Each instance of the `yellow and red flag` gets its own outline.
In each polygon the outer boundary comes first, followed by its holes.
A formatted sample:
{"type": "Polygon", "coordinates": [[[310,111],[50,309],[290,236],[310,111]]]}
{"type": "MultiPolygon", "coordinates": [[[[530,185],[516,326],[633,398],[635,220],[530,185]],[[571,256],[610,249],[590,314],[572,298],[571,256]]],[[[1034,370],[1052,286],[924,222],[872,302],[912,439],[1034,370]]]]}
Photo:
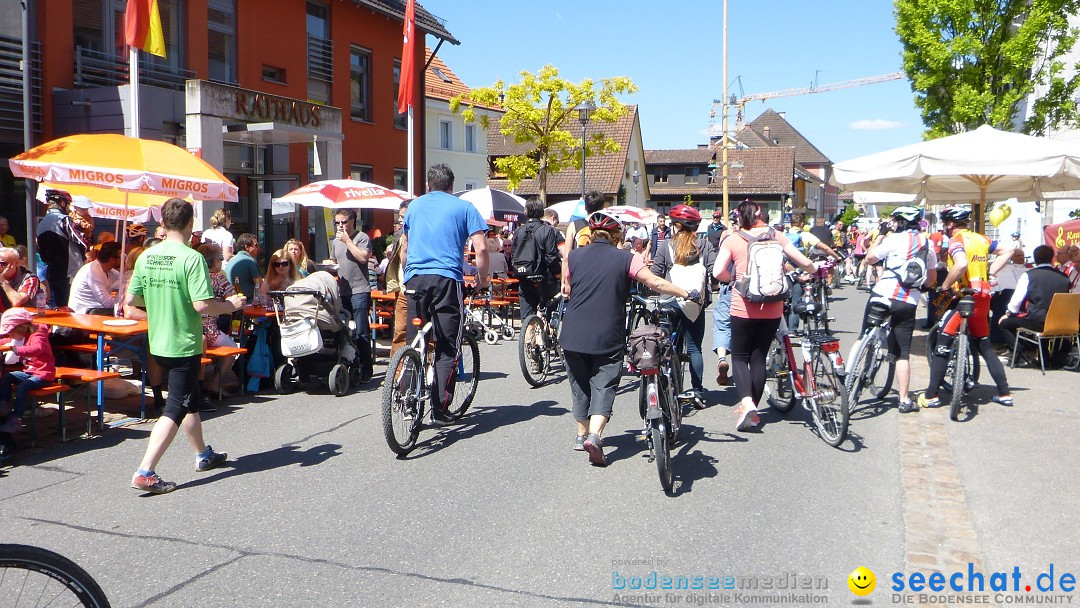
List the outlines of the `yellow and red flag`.
{"type": "Polygon", "coordinates": [[[166,49],[157,0],[128,0],[126,10],[125,21],[126,19],[125,38],[127,44],[160,57],[166,57],[166,49]]]}
{"type": "Polygon", "coordinates": [[[404,18],[403,37],[402,63],[397,104],[398,114],[407,112],[409,107],[414,105],[414,67],[416,30],[415,25],[415,0],[408,0],[404,18]]]}

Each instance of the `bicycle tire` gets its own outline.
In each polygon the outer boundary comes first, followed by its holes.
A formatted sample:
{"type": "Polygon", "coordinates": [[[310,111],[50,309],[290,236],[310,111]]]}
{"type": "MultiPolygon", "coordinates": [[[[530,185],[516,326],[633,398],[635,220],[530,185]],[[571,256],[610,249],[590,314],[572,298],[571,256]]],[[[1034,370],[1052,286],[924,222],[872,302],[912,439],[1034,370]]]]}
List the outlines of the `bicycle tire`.
{"type": "MultiPolygon", "coordinates": [[[[940,326],[936,325],[927,333],[926,344],[926,356],[928,365],[932,365],[933,354],[940,334],[940,326]]],[[[980,377],[981,369],[981,363],[980,358],[977,353],[969,348],[968,360],[970,369],[969,376],[972,381],[977,383],[980,377]]],[[[947,366],[945,377],[940,388],[948,392],[952,392],[952,369],[947,366]]]]}
{"type": "Polygon", "coordinates": [[[949,359],[952,359],[952,382],[953,390],[950,397],[950,419],[954,421],[958,420],[965,391],[963,389],[968,372],[970,362],[968,357],[969,343],[968,339],[956,339],[949,359]]]}
{"type": "Polygon", "coordinates": [[[480,368],[480,353],[477,341],[470,336],[464,336],[459,353],[461,358],[457,372],[457,377],[452,398],[447,412],[455,418],[461,418],[467,411],[474,399],[478,387],[480,368]]]}
{"type": "Polygon", "coordinates": [[[844,384],[838,382],[832,360],[819,350],[814,353],[811,362],[811,370],[815,383],[814,395],[810,397],[812,416],[820,438],[830,446],[837,447],[846,439],[849,422],[849,397],[844,384]]]}
{"type": "Polygon", "coordinates": [[[672,491],[674,478],[670,448],[666,430],[662,421],[650,425],[650,436],[653,446],[653,452],[662,489],[668,493],[672,491]]]}
{"type": "Polygon", "coordinates": [[[546,382],[551,366],[549,350],[546,344],[547,341],[544,320],[536,314],[528,316],[523,323],[519,338],[519,362],[524,379],[533,388],[543,386],[546,382]]]}
{"type": "Polygon", "coordinates": [[[406,455],[414,448],[422,424],[424,405],[421,395],[424,369],[419,352],[411,347],[405,347],[396,352],[388,366],[384,382],[382,404],[382,423],[385,439],[389,448],[397,455],[406,455]]]}
{"type": "Polygon", "coordinates": [[[865,333],[860,339],[851,363],[850,371],[846,374],[845,387],[849,395],[850,404],[854,406],[858,403],[867,378],[872,361],[873,347],[872,333],[865,333]]]}
{"type": "Polygon", "coordinates": [[[782,413],[789,413],[795,405],[795,397],[789,379],[789,371],[785,347],[782,341],[775,338],[766,357],[766,378],[767,402],[772,408],[782,413]]]}
{"type": "Polygon", "coordinates": [[[873,395],[879,399],[885,398],[891,390],[895,375],[895,359],[888,353],[887,346],[883,343],[878,343],[875,349],[869,372],[869,386],[873,395]]]}
{"type": "Polygon", "coordinates": [[[815,294],[817,299],[819,322],[820,329],[829,332],[828,302],[827,291],[824,283],[819,281],[816,285],[816,290],[815,294]]]}
{"type": "Polygon", "coordinates": [[[15,606],[81,605],[88,608],[110,608],[110,603],[101,588],[89,573],[66,557],[42,548],[18,544],[0,544],[0,596],[6,602],[13,598],[15,606]],[[37,603],[29,604],[23,603],[25,597],[37,603]],[[21,576],[15,571],[22,571],[21,576]]]}

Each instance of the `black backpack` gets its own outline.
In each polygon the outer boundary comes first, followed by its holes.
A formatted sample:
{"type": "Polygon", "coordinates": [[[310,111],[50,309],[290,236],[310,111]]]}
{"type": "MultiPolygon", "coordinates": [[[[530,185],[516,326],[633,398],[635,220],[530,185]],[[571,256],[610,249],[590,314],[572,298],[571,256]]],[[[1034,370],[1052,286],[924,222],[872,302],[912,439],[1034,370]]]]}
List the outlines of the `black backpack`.
{"type": "Polygon", "coordinates": [[[511,259],[511,265],[516,277],[530,279],[541,279],[547,274],[547,270],[544,266],[544,254],[536,237],[536,231],[545,226],[544,222],[536,221],[530,221],[525,225],[518,228],[514,235],[513,248],[511,259]]]}

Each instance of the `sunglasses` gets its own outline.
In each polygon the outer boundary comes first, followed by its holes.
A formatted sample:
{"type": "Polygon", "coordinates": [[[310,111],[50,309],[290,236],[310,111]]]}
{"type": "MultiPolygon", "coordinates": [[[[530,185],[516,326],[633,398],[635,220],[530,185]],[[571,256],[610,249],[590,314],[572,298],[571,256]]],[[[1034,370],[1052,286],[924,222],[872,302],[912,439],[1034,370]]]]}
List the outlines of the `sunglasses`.
{"type": "Polygon", "coordinates": [[[278,267],[286,267],[290,265],[290,261],[279,261],[273,263],[273,266],[278,267]]]}
{"type": "Polygon", "coordinates": [[[335,220],[334,223],[336,225],[344,225],[348,224],[350,220],[346,220],[340,221],[335,220]]]}

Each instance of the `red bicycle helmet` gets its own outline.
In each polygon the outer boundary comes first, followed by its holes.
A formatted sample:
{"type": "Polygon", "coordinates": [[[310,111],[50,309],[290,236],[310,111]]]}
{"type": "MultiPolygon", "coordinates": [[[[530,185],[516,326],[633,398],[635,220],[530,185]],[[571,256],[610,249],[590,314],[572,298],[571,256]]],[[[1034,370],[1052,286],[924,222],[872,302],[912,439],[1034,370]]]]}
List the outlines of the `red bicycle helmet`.
{"type": "Polygon", "coordinates": [[[696,230],[699,225],[701,220],[701,216],[698,210],[687,205],[679,204],[670,210],[669,217],[672,223],[682,225],[692,230],[696,230]]]}
{"type": "Polygon", "coordinates": [[[588,217],[590,230],[599,230],[611,232],[624,230],[622,224],[615,216],[608,213],[603,210],[595,212],[588,217]]]}

